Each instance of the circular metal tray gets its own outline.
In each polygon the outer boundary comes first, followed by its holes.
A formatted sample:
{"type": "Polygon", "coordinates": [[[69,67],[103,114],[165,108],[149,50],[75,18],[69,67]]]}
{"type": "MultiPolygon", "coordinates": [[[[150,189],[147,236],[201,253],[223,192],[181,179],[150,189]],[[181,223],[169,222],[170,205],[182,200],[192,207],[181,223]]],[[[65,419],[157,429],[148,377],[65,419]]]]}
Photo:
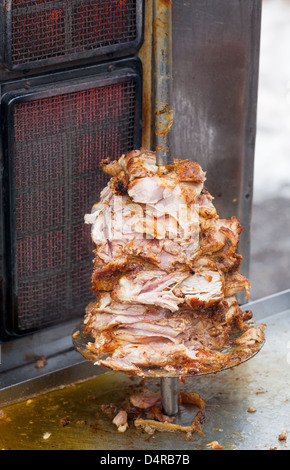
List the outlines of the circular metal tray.
{"type": "MultiPolygon", "coordinates": [[[[174,377],[181,378],[197,376],[219,372],[239,365],[247,361],[256,355],[263,347],[265,340],[261,342],[256,342],[252,345],[235,345],[234,342],[243,332],[237,330],[233,330],[227,347],[221,351],[217,351],[217,361],[211,360],[208,364],[204,364],[192,372],[186,372],[181,369],[171,370],[165,370],[164,368],[152,367],[142,367],[132,364],[133,371],[122,370],[122,372],[132,375],[143,377],[174,377]]],[[[89,332],[86,331],[86,325],[82,322],[75,327],[72,336],[73,344],[76,350],[86,359],[104,367],[101,362],[111,357],[113,352],[97,354],[90,349],[89,345],[94,343],[94,339],[89,332]]],[[[251,326],[258,326],[252,323],[251,326]]]]}

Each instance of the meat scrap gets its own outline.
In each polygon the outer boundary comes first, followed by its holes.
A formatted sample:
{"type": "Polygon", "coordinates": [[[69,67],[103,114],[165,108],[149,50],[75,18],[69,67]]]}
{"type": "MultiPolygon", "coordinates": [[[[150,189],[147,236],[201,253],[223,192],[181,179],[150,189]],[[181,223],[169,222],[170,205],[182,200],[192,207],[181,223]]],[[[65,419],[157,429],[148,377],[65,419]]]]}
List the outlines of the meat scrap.
{"type": "Polygon", "coordinates": [[[124,401],[119,410],[112,404],[108,405],[101,405],[101,409],[106,415],[108,408],[115,409],[115,415],[112,421],[117,427],[119,432],[124,432],[129,428],[128,419],[131,417],[135,427],[151,435],[156,431],[165,432],[184,432],[190,435],[196,432],[202,436],[202,429],[205,413],[206,402],[198,393],[191,393],[179,392],[179,403],[195,405],[199,409],[191,423],[185,426],[175,423],[175,416],[171,417],[164,414],[162,410],[161,399],[160,393],[153,392],[146,388],[132,395],[124,401]]]}
{"type": "Polygon", "coordinates": [[[256,411],[257,410],[253,407],[251,406],[246,410],[250,413],[255,413],[256,411]]]}
{"type": "Polygon", "coordinates": [[[70,424],[70,422],[69,418],[65,417],[60,419],[60,424],[64,427],[70,424]]]}
{"type": "Polygon", "coordinates": [[[205,187],[206,174],[198,163],[185,159],[175,159],[172,165],[157,166],[155,152],[142,148],[123,155],[116,161],[102,160],[102,168],[111,178],[101,192],[99,201],[95,203],[90,214],[85,214],[85,222],[91,225],[91,234],[94,245],[92,287],[96,299],[86,307],[85,318],[86,331],[93,338],[87,347],[98,356],[99,365],[141,376],[144,370],[161,370],[179,375],[196,374],[217,370],[248,356],[264,339],[264,325],[259,327],[249,322],[252,312],[243,312],[239,307],[236,295],[243,291],[249,296],[250,283],[239,271],[242,256],[236,253],[242,227],[240,221],[234,216],[228,220],[220,218],[213,203],[213,198],[205,187]],[[232,339],[234,329],[241,333],[233,344],[232,339]],[[229,345],[235,348],[227,353],[229,345]]]}
{"type": "Polygon", "coordinates": [[[224,448],[217,442],[219,441],[212,441],[211,443],[207,444],[207,447],[210,447],[217,450],[221,450],[224,448]]]}
{"type": "Polygon", "coordinates": [[[123,410],[120,410],[114,418],[112,422],[117,426],[119,432],[125,432],[128,427],[127,416],[127,412],[123,410]]]}
{"type": "Polygon", "coordinates": [[[204,422],[206,402],[199,394],[195,393],[191,393],[179,392],[179,400],[180,404],[191,404],[197,406],[199,410],[192,421],[190,425],[181,425],[174,423],[174,418],[165,419],[159,420],[137,418],[134,422],[135,427],[144,430],[147,434],[152,434],[156,431],[165,432],[184,432],[188,435],[196,432],[200,435],[202,435],[202,427],[204,422]]]}
{"type": "Polygon", "coordinates": [[[130,403],[137,408],[146,409],[154,407],[161,405],[161,397],[159,393],[154,393],[147,389],[143,389],[143,391],[139,393],[134,394],[130,396],[130,403]]]}
{"type": "Polygon", "coordinates": [[[283,440],[287,440],[287,431],[285,430],[283,430],[280,434],[278,439],[281,441],[283,440]]]}
{"type": "Polygon", "coordinates": [[[39,368],[37,369],[44,367],[47,363],[47,361],[45,357],[43,356],[39,358],[35,363],[35,368],[39,368]]]}
{"type": "Polygon", "coordinates": [[[111,403],[109,404],[107,404],[101,405],[101,409],[104,414],[111,415],[115,413],[116,413],[117,410],[115,405],[111,403]]]}

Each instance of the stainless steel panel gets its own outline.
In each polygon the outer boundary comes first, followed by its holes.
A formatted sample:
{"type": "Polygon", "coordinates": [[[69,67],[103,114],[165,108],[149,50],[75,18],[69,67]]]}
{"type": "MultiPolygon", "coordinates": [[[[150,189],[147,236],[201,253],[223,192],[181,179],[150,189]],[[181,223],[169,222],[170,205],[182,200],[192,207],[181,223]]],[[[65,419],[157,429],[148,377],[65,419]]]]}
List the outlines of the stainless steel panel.
{"type": "Polygon", "coordinates": [[[238,251],[245,257],[242,266],[243,273],[248,274],[249,256],[249,236],[253,183],[253,168],[256,125],[256,111],[261,15],[261,0],[191,0],[187,1],[175,0],[173,4],[172,18],[173,32],[173,76],[174,118],[172,132],[172,151],[174,155],[198,161],[207,172],[206,186],[215,198],[214,202],[221,217],[229,218],[233,215],[239,217],[244,227],[238,251]]]}

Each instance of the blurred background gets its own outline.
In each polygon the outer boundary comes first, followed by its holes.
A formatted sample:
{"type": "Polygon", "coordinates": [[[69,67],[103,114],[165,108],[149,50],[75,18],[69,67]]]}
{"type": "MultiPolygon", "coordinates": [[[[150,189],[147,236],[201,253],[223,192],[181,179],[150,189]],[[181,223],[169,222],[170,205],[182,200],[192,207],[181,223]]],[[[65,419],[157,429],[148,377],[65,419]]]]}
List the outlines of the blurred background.
{"type": "Polygon", "coordinates": [[[290,259],[290,59],[290,0],[263,0],[261,35],[257,124],[254,178],[254,191],[251,234],[251,251],[250,280],[252,284],[250,300],[254,300],[290,288],[290,271],[289,267],[290,259]]]}

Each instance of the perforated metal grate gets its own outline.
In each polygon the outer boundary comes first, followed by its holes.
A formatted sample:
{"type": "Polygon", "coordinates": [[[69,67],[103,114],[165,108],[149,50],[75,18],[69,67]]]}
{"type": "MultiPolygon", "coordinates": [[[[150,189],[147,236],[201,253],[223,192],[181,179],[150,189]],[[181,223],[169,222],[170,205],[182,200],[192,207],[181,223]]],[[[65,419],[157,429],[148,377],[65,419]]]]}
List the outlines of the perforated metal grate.
{"type": "Polygon", "coordinates": [[[99,194],[107,180],[99,165],[101,158],[115,158],[134,147],[134,134],[136,98],[136,85],[133,79],[118,83],[30,101],[19,102],[13,107],[14,129],[14,153],[13,158],[15,219],[16,227],[15,240],[17,293],[18,297],[17,319],[19,330],[25,330],[44,326],[59,319],[63,320],[81,315],[90,299],[90,281],[92,268],[93,248],[90,236],[90,226],[84,223],[84,214],[90,211],[93,204],[98,200],[99,194]]]}
{"type": "Polygon", "coordinates": [[[61,0],[11,0],[10,16],[7,20],[8,40],[7,44],[10,68],[18,65],[42,61],[57,57],[64,57],[77,54],[81,55],[90,51],[95,51],[108,46],[125,45],[136,41],[138,33],[138,25],[136,5],[139,0],[61,0]]]}

